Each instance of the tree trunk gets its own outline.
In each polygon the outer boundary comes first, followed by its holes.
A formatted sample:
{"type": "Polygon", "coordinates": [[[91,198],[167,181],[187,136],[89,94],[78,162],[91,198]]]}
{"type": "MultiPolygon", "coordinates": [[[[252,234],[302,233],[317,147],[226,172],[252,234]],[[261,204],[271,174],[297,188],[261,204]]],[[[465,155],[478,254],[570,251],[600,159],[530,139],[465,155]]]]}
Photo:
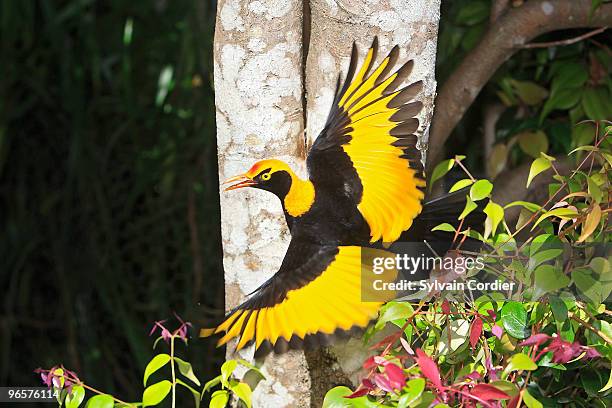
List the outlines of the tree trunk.
{"type": "MultiPolygon", "coordinates": [[[[219,173],[221,179],[243,172],[256,160],[277,156],[302,169],[305,155],[303,109],[304,82],[307,99],[307,141],[309,146],[324,124],[332,102],[337,75],[346,72],[352,42],[356,40],[363,54],[377,34],[380,41],[380,59],[395,43],[401,46],[400,60],[415,59],[415,67],[409,81],[423,80],[425,85],[419,99],[424,103],[419,134],[425,151],[436,86],[434,71],[440,0],[312,0],[305,8],[299,0],[271,1],[219,0],[215,42],[215,87],[217,110],[219,173]],[[311,19],[306,21],[307,32],[303,33],[303,8],[310,12],[311,19]],[[303,66],[303,48],[308,49],[306,67],[303,66]]],[[[227,308],[234,307],[278,269],[289,240],[280,205],[266,192],[242,191],[234,194],[221,194],[222,222],[227,308]]],[[[332,386],[357,380],[362,362],[367,352],[357,339],[331,349],[308,353],[294,352],[267,358],[264,367],[268,379],[256,387],[253,403],[254,407],[321,406],[324,394],[332,386]]]]}
{"type": "MultiPolygon", "coordinates": [[[[280,157],[295,166],[300,166],[304,156],[302,94],[302,3],[298,0],[271,1],[219,0],[214,45],[214,82],[215,88],[219,175],[221,180],[246,171],[255,161],[269,157],[280,157]]],[[[234,307],[279,269],[290,238],[279,202],[268,193],[246,188],[238,192],[221,193],[221,214],[227,310],[234,307]]],[[[263,367],[267,379],[259,383],[253,395],[253,406],[260,407],[309,406],[309,379],[303,352],[291,352],[280,356],[269,356],[263,367]]],[[[240,353],[242,357],[252,361],[252,348],[240,353]]],[[[232,352],[234,344],[230,344],[227,351],[232,352]]]]}

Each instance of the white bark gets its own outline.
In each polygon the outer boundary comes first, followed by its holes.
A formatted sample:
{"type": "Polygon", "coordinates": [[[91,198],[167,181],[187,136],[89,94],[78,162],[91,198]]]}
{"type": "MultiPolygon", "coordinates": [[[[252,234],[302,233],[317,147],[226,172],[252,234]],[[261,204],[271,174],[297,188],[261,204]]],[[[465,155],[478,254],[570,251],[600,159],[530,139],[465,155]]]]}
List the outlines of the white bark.
{"type": "MultiPolygon", "coordinates": [[[[302,100],[302,3],[298,0],[219,0],[214,46],[214,65],[219,175],[221,180],[233,175],[245,172],[255,161],[272,157],[280,158],[295,166],[301,166],[304,150],[302,100]]],[[[270,193],[248,189],[221,194],[222,233],[226,290],[226,305],[228,309],[237,306],[245,297],[278,270],[289,241],[289,236],[279,202],[270,193]]],[[[280,356],[270,356],[262,367],[268,380],[258,383],[253,396],[253,406],[258,407],[308,406],[310,384],[303,352],[291,352],[280,356]]],[[[248,359],[252,359],[252,348],[240,354],[248,359]]],[[[228,349],[231,353],[233,343],[228,349]]]]}

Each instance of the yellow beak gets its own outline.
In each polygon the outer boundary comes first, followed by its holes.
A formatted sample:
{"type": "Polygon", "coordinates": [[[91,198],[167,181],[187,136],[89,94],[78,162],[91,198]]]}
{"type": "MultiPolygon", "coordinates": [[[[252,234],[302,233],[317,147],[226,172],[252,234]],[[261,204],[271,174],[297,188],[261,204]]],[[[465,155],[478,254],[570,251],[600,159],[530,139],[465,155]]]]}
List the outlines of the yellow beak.
{"type": "Polygon", "coordinates": [[[222,183],[224,185],[236,182],[236,183],[229,186],[224,189],[224,191],[228,191],[237,189],[241,188],[250,187],[256,185],[257,183],[245,174],[241,174],[230,178],[226,180],[222,183]]]}

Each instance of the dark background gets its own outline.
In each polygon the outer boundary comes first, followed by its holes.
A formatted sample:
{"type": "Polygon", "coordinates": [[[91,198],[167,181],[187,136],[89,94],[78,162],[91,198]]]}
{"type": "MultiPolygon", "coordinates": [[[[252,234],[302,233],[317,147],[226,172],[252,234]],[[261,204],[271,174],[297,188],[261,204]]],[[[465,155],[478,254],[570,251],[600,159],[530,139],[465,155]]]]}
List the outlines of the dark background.
{"type": "MultiPolygon", "coordinates": [[[[212,74],[212,45],[215,5],[213,0],[7,0],[0,2],[0,286],[0,385],[33,386],[41,384],[33,369],[61,364],[77,372],[85,382],[128,401],[141,399],[143,369],[154,353],[148,333],[154,321],[172,317],[173,310],[198,328],[223,309],[223,283],[212,74]]],[[[454,131],[446,147],[446,158],[458,153],[467,154],[466,164],[477,177],[484,174],[482,131],[487,105],[500,103],[500,94],[511,100],[500,119],[495,134],[495,144],[509,143],[506,171],[533,161],[521,139],[525,131],[544,131],[549,154],[565,155],[576,146],[591,143],[594,131],[579,132],[576,123],[584,119],[604,119],[600,113],[587,107],[612,106],[610,34],[606,33],[570,46],[519,51],[499,69],[454,131]],[[595,91],[563,104],[541,121],[537,120],[548,98],[545,93],[562,65],[581,66],[589,75],[575,92],[595,91]],[[525,102],[522,90],[507,85],[510,80],[537,84],[536,93],[543,96],[533,104],[525,102]],[[593,94],[601,100],[592,104],[593,94]]],[[[437,74],[440,87],[462,59],[478,43],[489,24],[490,0],[443,0],[438,49],[437,74]]],[[[203,383],[217,373],[225,351],[194,333],[188,348],[177,351],[191,362],[203,383]]],[[[586,30],[568,30],[543,36],[542,42],[582,35],[586,30]]]]}
{"type": "MultiPolygon", "coordinates": [[[[88,383],[128,401],[141,399],[143,368],[153,355],[152,339],[147,337],[153,321],[171,317],[173,310],[199,327],[214,310],[223,308],[217,167],[212,79],[212,41],[215,5],[211,2],[187,0],[155,1],[114,0],[110,1],[47,1],[22,0],[0,2],[0,284],[2,288],[0,300],[0,385],[41,385],[33,369],[62,364],[78,373],[88,383]],[[166,83],[162,80],[172,69],[171,79],[166,83]]],[[[186,353],[201,379],[210,378],[225,355],[195,333],[186,353]]]]}

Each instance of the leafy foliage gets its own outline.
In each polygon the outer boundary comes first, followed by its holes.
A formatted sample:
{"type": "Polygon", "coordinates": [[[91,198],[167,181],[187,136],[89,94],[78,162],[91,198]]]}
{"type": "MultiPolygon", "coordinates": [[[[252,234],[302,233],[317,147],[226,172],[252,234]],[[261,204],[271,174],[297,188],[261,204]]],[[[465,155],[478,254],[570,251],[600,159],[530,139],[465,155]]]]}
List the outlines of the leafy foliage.
{"type": "MultiPolygon", "coordinates": [[[[401,407],[459,406],[468,407],[517,407],[524,403],[527,407],[553,406],[554,402],[571,402],[579,406],[609,406],[612,402],[612,381],[600,373],[608,371],[612,359],[611,312],[605,303],[612,292],[612,258],[597,251],[595,244],[610,244],[608,225],[609,200],[601,201],[612,194],[612,165],[609,139],[612,129],[609,125],[601,137],[595,136],[593,146],[581,146],[569,155],[575,159],[577,169],[564,177],[555,169],[554,158],[544,154],[533,162],[532,169],[543,160],[555,173],[556,188],[551,189],[549,199],[543,204],[518,202],[502,207],[492,201],[493,184],[486,180],[477,180],[462,166],[471,183],[467,195],[467,204],[460,219],[476,208],[475,202],[487,200],[485,236],[469,230],[456,229],[449,224],[442,224],[437,229],[475,238],[487,244],[484,251],[485,274],[507,282],[515,282],[520,290],[509,293],[490,291],[475,299],[464,298],[461,302],[448,302],[445,293],[431,293],[417,304],[392,302],[382,308],[379,319],[366,336],[366,341],[389,322],[400,329],[373,346],[377,353],[364,362],[365,376],[357,390],[337,386],[328,392],[324,407],[361,407],[378,406],[401,407]],[[514,228],[507,220],[505,210],[516,206],[521,207],[523,218],[514,228]],[[516,239],[523,230],[527,232],[527,239],[522,243],[516,239]]],[[[441,178],[462,160],[456,158],[440,163],[436,177],[441,178]]],[[[476,275],[475,271],[451,279],[461,279],[476,275]]],[[[530,181],[541,172],[531,170],[530,181]]]]}
{"type": "Polygon", "coordinates": [[[255,384],[264,377],[260,370],[244,360],[228,360],[222,366],[220,375],[207,382],[200,392],[201,384],[190,363],[176,356],[175,351],[176,341],[182,341],[186,346],[188,342],[188,330],[192,325],[176,316],[181,325],[172,332],[161,322],[156,322],[150,334],[160,333],[153,347],[163,340],[168,344],[169,352],[155,355],[147,364],[143,377],[144,390],[140,402],[126,402],[116,397],[101,392],[85,383],[73,372],[62,367],[54,367],[48,370],[37,369],[46,385],[53,389],[60,407],[71,408],[79,408],[83,402],[87,408],[129,408],[158,406],[171,397],[171,406],[176,407],[178,387],[187,391],[193,396],[194,406],[199,408],[203,398],[212,388],[220,384],[222,388],[214,392],[210,399],[209,408],[223,408],[234,395],[240,406],[251,408],[251,384],[234,379],[234,371],[240,366],[247,368],[245,378],[256,379],[255,384]],[[161,377],[158,375],[163,368],[167,374],[164,380],[159,378],[154,384],[146,385],[151,376],[161,377]],[[86,401],[86,390],[94,394],[86,401]]]}

